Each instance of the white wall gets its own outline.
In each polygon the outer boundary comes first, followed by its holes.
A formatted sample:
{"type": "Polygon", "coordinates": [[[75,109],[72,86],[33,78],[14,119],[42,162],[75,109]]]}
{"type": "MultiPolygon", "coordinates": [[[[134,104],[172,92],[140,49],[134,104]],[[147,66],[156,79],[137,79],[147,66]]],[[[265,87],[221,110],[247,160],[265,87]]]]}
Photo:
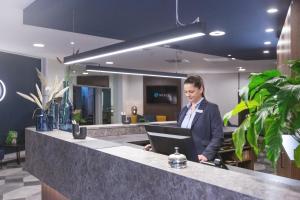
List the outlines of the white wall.
{"type": "Polygon", "coordinates": [[[127,75],[123,75],[123,109],[126,114],[130,115],[131,113],[131,107],[133,106],[137,106],[138,112],[138,114],[143,115],[143,76],[137,76],[127,75]]]}
{"type": "MultiPolygon", "coordinates": [[[[222,118],[223,117],[225,113],[226,113],[236,106],[235,105],[238,103],[238,74],[236,73],[228,73],[224,74],[202,74],[203,80],[204,78],[205,92],[206,98],[210,101],[217,104],[219,107],[222,118]]],[[[240,74],[240,88],[241,88],[248,83],[247,79],[249,74],[247,73],[244,73],[240,74]]],[[[237,124],[238,122],[237,117],[233,117],[231,121],[232,123],[237,124]]]]}
{"type": "Polygon", "coordinates": [[[114,109],[114,115],[112,119],[112,123],[119,123],[121,122],[121,118],[120,116],[121,112],[125,112],[128,115],[132,114],[131,113],[131,107],[133,106],[137,106],[138,110],[138,114],[144,115],[143,114],[143,77],[141,76],[123,75],[114,75],[110,76],[110,87],[112,91],[112,105],[114,109]]]}
{"type": "Polygon", "coordinates": [[[66,67],[65,65],[61,64],[55,59],[46,59],[46,67],[44,73],[45,74],[47,79],[50,84],[54,82],[56,75],[58,78],[58,80],[63,80],[65,79],[66,67]]]}

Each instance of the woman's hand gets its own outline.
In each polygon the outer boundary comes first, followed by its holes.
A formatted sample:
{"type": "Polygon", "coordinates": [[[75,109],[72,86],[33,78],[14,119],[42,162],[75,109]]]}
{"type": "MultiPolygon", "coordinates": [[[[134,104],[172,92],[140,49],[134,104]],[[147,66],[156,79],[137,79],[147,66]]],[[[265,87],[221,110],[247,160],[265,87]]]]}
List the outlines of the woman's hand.
{"type": "Polygon", "coordinates": [[[144,146],[144,150],[148,151],[152,151],[152,149],[151,144],[146,144],[148,145],[144,146]]]}
{"type": "Polygon", "coordinates": [[[202,155],[198,155],[198,159],[200,163],[202,161],[207,162],[208,160],[206,156],[205,158],[205,156],[201,154],[202,155]]]}

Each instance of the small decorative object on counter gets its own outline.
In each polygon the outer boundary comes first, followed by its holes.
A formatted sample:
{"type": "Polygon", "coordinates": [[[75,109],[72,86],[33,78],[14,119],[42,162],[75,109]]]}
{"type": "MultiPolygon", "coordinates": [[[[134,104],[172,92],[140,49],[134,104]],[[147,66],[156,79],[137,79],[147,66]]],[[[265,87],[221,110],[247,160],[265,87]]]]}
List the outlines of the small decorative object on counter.
{"type": "Polygon", "coordinates": [[[53,116],[48,114],[47,111],[44,111],[42,109],[40,114],[36,116],[36,131],[52,131],[53,129],[53,116]]]}
{"type": "Polygon", "coordinates": [[[137,115],[137,106],[132,106],[131,109],[132,115],[137,115]]]}
{"type": "MultiPolygon", "coordinates": [[[[72,130],[72,120],[73,106],[69,98],[69,93],[67,90],[63,95],[62,101],[59,110],[59,129],[62,130],[71,132],[72,130]]],[[[69,84],[68,81],[63,81],[64,87],[68,87],[69,84]]]]}
{"type": "Polygon", "coordinates": [[[130,124],[131,122],[131,118],[127,116],[126,116],[125,112],[121,112],[121,118],[122,124],[130,124]]]}
{"type": "Polygon", "coordinates": [[[74,139],[85,139],[87,135],[87,128],[85,127],[79,127],[79,124],[75,123],[77,122],[73,120],[72,123],[72,132],[74,139]]]}
{"type": "Polygon", "coordinates": [[[30,101],[37,105],[38,109],[37,107],[34,112],[33,117],[36,117],[36,130],[39,131],[52,131],[53,129],[53,125],[56,129],[57,123],[57,106],[59,105],[55,105],[55,101],[59,99],[68,91],[69,87],[63,87],[63,80],[59,81],[57,77],[55,77],[55,80],[53,84],[49,84],[47,79],[42,73],[39,69],[36,69],[38,77],[40,81],[41,85],[43,85],[43,89],[40,88],[40,85],[36,84],[35,86],[37,95],[30,93],[29,95],[19,92],[16,93],[25,99],[30,101]],[[41,110],[40,114],[36,115],[35,114],[37,110],[41,110]]]}
{"type": "Polygon", "coordinates": [[[187,166],[187,159],[185,155],[179,153],[179,147],[175,147],[174,150],[175,148],[175,153],[170,155],[169,154],[168,161],[169,163],[172,168],[180,169],[188,167],[187,166]]]}

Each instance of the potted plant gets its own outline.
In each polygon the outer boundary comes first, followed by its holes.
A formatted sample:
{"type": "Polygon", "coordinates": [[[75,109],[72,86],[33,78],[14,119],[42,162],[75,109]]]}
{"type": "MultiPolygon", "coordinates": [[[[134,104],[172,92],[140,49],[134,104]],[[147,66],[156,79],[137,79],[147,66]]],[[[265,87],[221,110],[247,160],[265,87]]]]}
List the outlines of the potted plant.
{"type": "MultiPolygon", "coordinates": [[[[70,88],[68,87],[63,87],[63,80],[59,81],[57,77],[55,77],[55,80],[53,85],[51,86],[48,82],[47,80],[41,72],[37,69],[36,69],[38,77],[40,81],[44,88],[43,93],[40,91],[43,91],[39,88],[38,84],[35,85],[36,87],[37,96],[32,93],[28,95],[24,94],[20,92],[17,92],[17,94],[26,99],[36,104],[41,111],[41,114],[36,116],[36,127],[37,131],[48,131],[53,129],[53,116],[49,115],[49,110],[50,106],[54,101],[55,99],[62,98],[63,94],[70,88]]],[[[35,115],[36,108],[33,115],[35,115]]]]}
{"type": "MultiPolygon", "coordinates": [[[[230,118],[245,110],[249,112],[245,119],[233,133],[232,137],[236,149],[235,152],[238,158],[241,160],[243,147],[247,141],[257,155],[259,151],[266,150],[267,157],[275,167],[275,165],[280,155],[282,144],[282,134],[294,134],[300,127],[300,60],[288,61],[292,72],[292,76],[287,76],[283,75],[277,70],[270,70],[259,73],[254,73],[250,75],[248,85],[238,91],[242,101],[233,109],[223,116],[225,126],[230,118]],[[259,136],[263,136],[263,141],[259,140],[259,136]]],[[[294,156],[297,167],[300,167],[300,145],[295,149],[294,156]]]]}
{"type": "Polygon", "coordinates": [[[6,139],[5,143],[6,141],[6,144],[13,145],[17,144],[17,137],[18,135],[16,131],[14,131],[10,130],[7,135],[6,139]]]}

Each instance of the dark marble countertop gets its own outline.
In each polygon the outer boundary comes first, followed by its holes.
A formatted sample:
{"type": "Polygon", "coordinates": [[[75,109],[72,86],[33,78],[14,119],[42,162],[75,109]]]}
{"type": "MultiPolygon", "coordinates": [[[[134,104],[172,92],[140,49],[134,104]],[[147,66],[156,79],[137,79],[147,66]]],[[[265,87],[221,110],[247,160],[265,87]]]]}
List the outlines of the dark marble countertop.
{"type": "Polygon", "coordinates": [[[256,172],[246,173],[235,171],[221,169],[188,161],[188,167],[184,169],[174,169],[169,166],[167,156],[124,145],[123,142],[134,139],[145,139],[141,136],[121,139],[114,138],[98,139],[87,137],[87,140],[74,140],[71,134],[63,131],[56,131],[40,133],[31,128],[26,128],[26,169],[42,181],[54,188],[70,199],[91,199],[95,198],[104,199],[213,199],[300,199],[300,181],[280,177],[256,172]],[[79,187],[76,182],[85,184],[87,185],[79,187]],[[78,175],[74,177],[69,173],[78,175]]]}

